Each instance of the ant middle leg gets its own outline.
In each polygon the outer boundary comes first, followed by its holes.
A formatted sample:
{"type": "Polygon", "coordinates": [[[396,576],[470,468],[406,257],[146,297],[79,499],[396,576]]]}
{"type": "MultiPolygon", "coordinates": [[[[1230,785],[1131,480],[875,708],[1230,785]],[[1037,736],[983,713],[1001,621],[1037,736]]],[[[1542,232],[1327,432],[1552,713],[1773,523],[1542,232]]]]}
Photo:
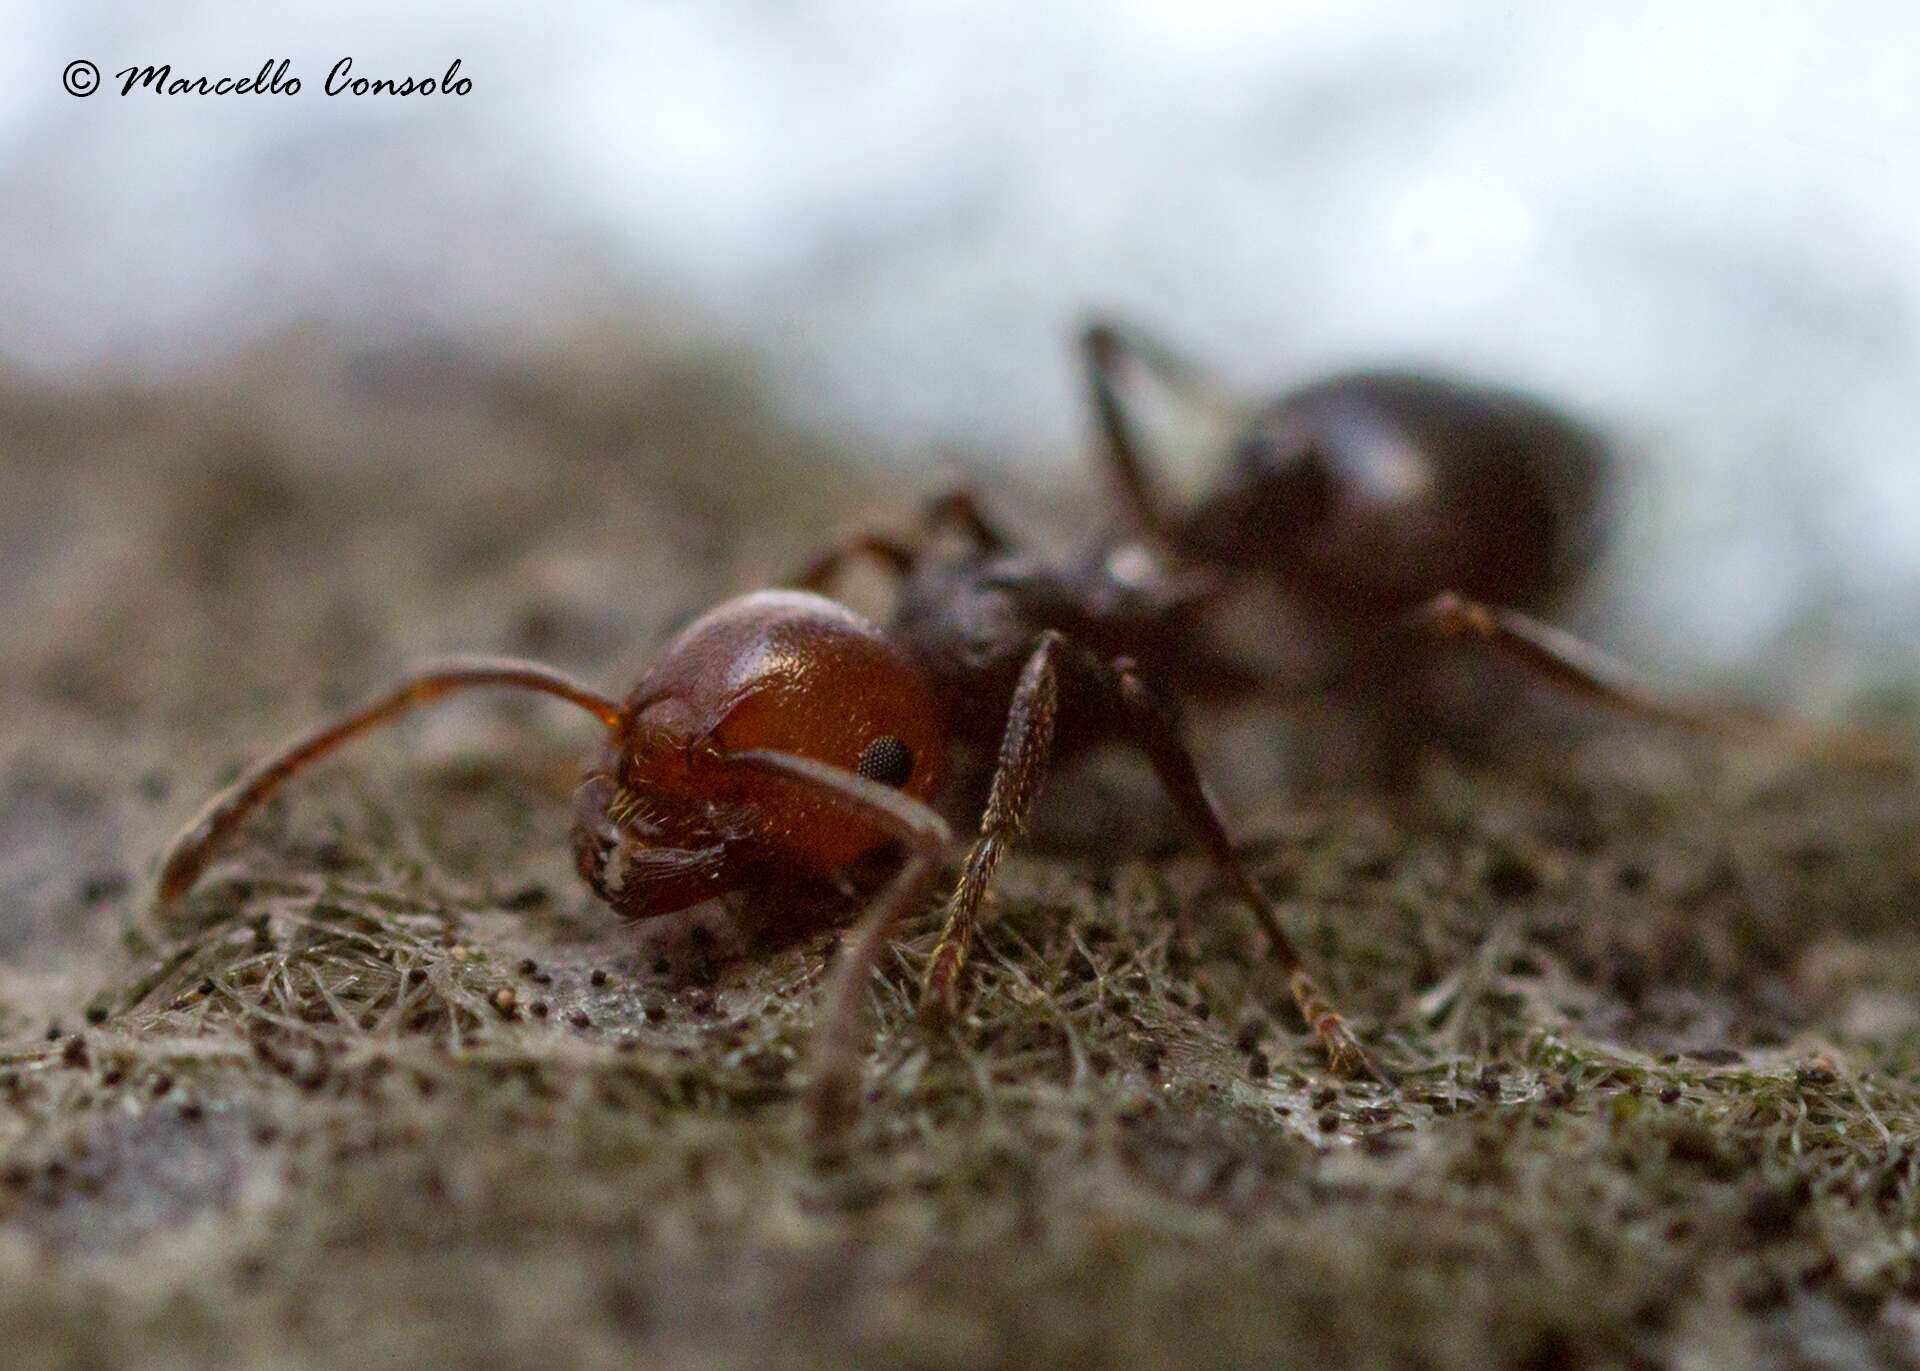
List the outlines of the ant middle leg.
{"type": "Polygon", "coordinates": [[[1361,1071],[1385,1081],[1309,972],[1268,901],[1240,863],[1222,817],[1170,715],[1125,658],[1110,666],[1076,649],[1060,633],[1048,631],[1042,637],[1024,667],[1012,703],[978,839],[970,851],[924,981],[920,1009],[922,1019],[938,1023],[952,1017],[957,1006],[957,981],[966,961],[983,896],[1007,847],[1022,833],[1046,770],[1057,718],[1060,669],[1066,654],[1120,706],[1130,738],[1146,753],[1167,793],[1240,897],[1254,911],[1303,1017],[1323,1044],[1336,1071],[1361,1071]]]}
{"type": "Polygon", "coordinates": [[[1126,715],[1132,740],[1145,752],[1160,782],[1184,820],[1196,832],[1214,865],[1227,879],[1235,894],[1253,913],[1267,939],[1269,954],[1286,976],[1289,991],[1302,1017],[1323,1045],[1332,1069],[1342,1074],[1368,1074],[1384,1084],[1392,1083],[1361,1047],[1330,1000],[1307,969],[1300,952],[1284,930],[1270,902],[1241,863],[1220,808],[1199,773],[1173,714],[1139,675],[1130,659],[1120,658],[1111,667],[1113,685],[1126,715]]]}
{"type": "Polygon", "coordinates": [[[1167,345],[1137,330],[1097,316],[1087,321],[1079,335],[1085,375],[1101,437],[1101,455],[1110,470],[1127,516],[1138,532],[1163,545],[1173,542],[1174,525],[1146,458],[1138,432],[1119,395],[1118,372],[1130,360],[1137,363],[1166,388],[1191,407],[1217,413],[1233,412],[1238,406],[1202,369],[1167,345]]]}
{"type": "Polygon", "coordinates": [[[1080,335],[1086,379],[1101,437],[1100,453],[1111,473],[1127,517],[1139,532],[1162,544],[1170,542],[1172,528],[1146,462],[1134,425],[1119,397],[1114,375],[1126,355],[1135,350],[1115,325],[1097,319],[1087,324],[1080,335]]]}

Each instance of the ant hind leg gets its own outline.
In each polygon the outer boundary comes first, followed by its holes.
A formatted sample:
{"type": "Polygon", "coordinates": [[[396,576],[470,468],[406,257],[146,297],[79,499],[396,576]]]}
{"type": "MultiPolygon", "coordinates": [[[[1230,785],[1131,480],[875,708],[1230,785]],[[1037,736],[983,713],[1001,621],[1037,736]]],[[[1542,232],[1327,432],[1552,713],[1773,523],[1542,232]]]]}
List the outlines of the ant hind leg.
{"type": "Polygon", "coordinates": [[[1404,622],[1439,639],[1461,639],[1486,647],[1561,692],[1638,719],[1741,742],[1776,745],[1819,758],[1871,765],[1897,761],[1904,753],[1891,739],[1862,730],[1818,726],[1771,716],[1761,711],[1723,703],[1683,701],[1660,693],[1597,648],[1560,629],[1520,613],[1493,608],[1450,592],[1435,597],[1404,622]]]}

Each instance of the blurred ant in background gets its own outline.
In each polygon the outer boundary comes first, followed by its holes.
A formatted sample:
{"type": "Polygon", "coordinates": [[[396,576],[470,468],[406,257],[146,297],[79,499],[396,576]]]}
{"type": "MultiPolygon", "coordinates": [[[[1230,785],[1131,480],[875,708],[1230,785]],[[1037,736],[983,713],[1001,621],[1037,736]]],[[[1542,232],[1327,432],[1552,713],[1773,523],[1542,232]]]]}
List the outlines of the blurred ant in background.
{"type": "Polygon", "coordinates": [[[1359,626],[1399,626],[1481,642],[1577,694],[1647,716],[1724,732],[1753,727],[1744,717],[1669,704],[1599,665],[1592,651],[1517,612],[1481,603],[1544,604],[1581,566],[1605,457],[1585,431],[1520,398],[1402,373],[1345,377],[1298,392],[1257,417],[1216,491],[1179,519],[1162,509],[1110,383],[1126,354],[1184,374],[1163,355],[1100,325],[1086,333],[1087,357],[1112,465],[1138,537],[1049,558],[1016,547],[964,490],[935,499],[909,535],[863,530],[836,543],[796,576],[796,589],[753,592],[722,604],[684,630],[622,701],[533,662],[473,659],[424,669],[373,702],[286,746],[212,801],[163,858],[158,891],[162,906],[183,896],[248,813],[296,773],[354,737],[441,696],[486,685],[544,692],[593,714],[605,736],[575,795],[572,845],[580,876],[619,915],[642,921],[730,895],[793,927],[822,901],[871,901],[840,950],[815,1036],[809,1109],[818,1132],[835,1133],[853,1117],[862,1058],[859,1012],[870,976],[938,873],[952,837],[938,810],[956,750],[994,758],[983,811],[921,985],[920,1014],[933,1023],[953,1017],[983,897],[1008,846],[1022,834],[1048,766],[1105,741],[1136,747],[1235,896],[1254,914],[1292,999],[1337,1070],[1379,1074],[1308,969],[1248,870],[1182,736],[1172,704],[1256,696],[1268,682],[1211,642],[1205,613],[1241,572],[1273,574],[1359,626]],[[874,563],[897,579],[897,606],[884,629],[821,594],[854,561],[874,563]]]}
{"type": "Polygon", "coordinates": [[[1104,461],[1122,510],[1124,534],[1177,565],[1197,566],[1278,589],[1310,641],[1330,660],[1315,692],[1340,702],[1365,722],[1369,769],[1402,783],[1426,740],[1469,745],[1487,713],[1467,706],[1487,693],[1484,679],[1460,692],[1456,657],[1432,650],[1437,642],[1468,636],[1563,690],[1648,718],[1741,735],[1774,730],[1773,723],[1726,708],[1681,709],[1639,688],[1594,649],[1529,616],[1557,608],[1590,572],[1606,533],[1606,504],[1615,464],[1606,442],[1590,427],[1521,392],[1408,370],[1363,370],[1332,375],[1259,404],[1226,395],[1190,361],[1137,329],[1097,319],[1081,331],[1081,351],[1104,461]],[[1141,378],[1156,382],[1192,411],[1228,418],[1233,429],[1227,456],[1189,509],[1172,509],[1122,394],[1141,378]]]}

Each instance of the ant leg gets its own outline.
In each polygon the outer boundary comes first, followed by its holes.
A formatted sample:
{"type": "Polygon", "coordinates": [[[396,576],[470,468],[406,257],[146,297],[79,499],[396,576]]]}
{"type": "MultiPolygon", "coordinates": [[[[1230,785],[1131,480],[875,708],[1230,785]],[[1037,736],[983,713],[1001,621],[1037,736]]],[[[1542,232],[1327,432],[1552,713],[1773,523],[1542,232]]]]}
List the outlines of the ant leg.
{"type": "Polygon", "coordinates": [[[1240,406],[1194,363],[1146,334],[1097,317],[1082,327],[1081,344],[1087,383],[1102,436],[1102,454],[1116,482],[1127,516],[1141,533],[1162,544],[1172,542],[1173,529],[1144,458],[1134,426],[1122,404],[1116,382],[1118,371],[1129,360],[1135,361],[1188,405],[1220,414],[1236,413],[1240,406]]]}
{"type": "Polygon", "coordinates": [[[936,1024],[948,1021],[957,1013],[957,981],[967,959],[981,902],[1002,856],[1023,831],[1046,770],[1057,715],[1058,661],[1066,639],[1051,629],[1043,634],[1023,669],[1015,690],[977,840],[969,851],[960,881],[949,902],[947,920],[924,977],[920,1006],[921,1020],[936,1024]]]}
{"type": "Polygon", "coordinates": [[[864,531],[849,535],[816,557],[785,583],[804,590],[823,591],[831,585],[849,562],[862,559],[874,562],[897,576],[911,574],[918,559],[918,550],[896,539],[880,533],[864,531]]]}
{"type": "Polygon", "coordinates": [[[1127,517],[1139,532],[1162,544],[1171,542],[1169,523],[1144,460],[1132,424],[1122,404],[1114,382],[1114,374],[1125,355],[1134,350],[1117,328],[1103,321],[1090,322],[1082,331],[1081,342],[1087,384],[1101,433],[1101,453],[1113,477],[1127,517]]]}
{"type": "MultiPolygon", "coordinates": [[[[897,576],[911,575],[922,551],[918,545],[887,534],[865,529],[848,535],[816,557],[786,583],[802,589],[822,591],[829,587],[848,563],[857,560],[872,561],[897,576]]],[[[944,527],[956,528],[982,552],[1001,550],[1008,542],[1002,533],[986,518],[975,495],[967,488],[957,487],[933,498],[924,508],[919,525],[923,537],[944,527]]]]}
{"type": "Polygon", "coordinates": [[[962,486],[947,491],[929,501],[923,512],[922,527],[928,533],[942,527],[953,527],[962,533],[982,552],[997,551],[1006,547],[1009,541],[994,524],[987,519],[974,492],[969,488],[962,486]]]}
{"type": "Polygon", "coordinates": [[[1385,1084],[1392,1084],[1366,1054],[1306,968],[1298,950],[1283,929],[1269,901],[1241,864],[1219,808],[1201,777],[1173,716],[1126,658],[1112,663],[1113,682],[1135,741],[1147,755],[1161,783],[1187,823],[1196,831],[1216,867],[1224,874],[1240,899],[1251,909],[1267,937],[1270,954],[1287,976],[1289,990],[1302,1016],[1324,1046],[1333,1070],[1345,1074],[1364,1072],[1385,1084]]]}
{"type": "MultiPolygon", "coordinates": [[[[1005,850],[1022,832],[1045,772],[1057,714],[1059,660],[1068,645],[1064,636],[1049,630],[1028,659],[1013,698],[981,830],[950,903],[948,920],[925,976],[920,1007],[922,1019],[939,1023],[956,1011],[956,980],[966,960],[983,895],[1005,850]]],[[[1112,665],[1088,661],[1121,704],[1133,740],[1143,749],[1183,818],[1197,831],[1212,858],[1256,916],[1268,938],[1270,952],[1288,977],[1289,989],[1307,1023],[1323,1043],[1336,1071],[1360,1070],[1386,1082],[1313,979],[1266,898],[1240,864],[1219,811],[1201,778],[1171,716],[1124,658],[1112,665]]]]}
{"type": "Polygon", "coordinates": [[[823,996],[824,1015],[813,1040],[809,1109],[815,1136],[824,1141],[844,1131],[856,1113],[860,1061],[858,1022],[863,993],[901,919],[915,907],[931,881],[952,835],[938,813],[898,791],[818,761],[770,749],[729,753],[726,761],[804,781],[892,833],[909,848],[907,861],[847,938],[823,996]]]}
{"type": "Polygon", "coordinates": [[[624,716],[620,705],[553,669],[531,662],[512,659],[460,659],[433,666],[409,677],[370,704],[289,743],[216,795],[173,841],[162,864],[156,898],[162,909],[187,892],[221,846],[247,815],[292,776],[346,742],[425,703],[456,691],[483,686],[529,689],[561,698],[594,714],[610,731],[618,728],[624,716]]]}
{"type": "Polygon", "coordinates": [[[1599,649],[1564,631],[1522,614],[1493,608],[1447,591],[1413,613],[1410,624],[1437,638],[1463,638],[1486,646],[1561,691],[1641,719],[1744,742],[1774,743],[1808,754],[1863,763],[1887,762],[1900,754],[1893,741],[1862,731],[1813,725],[1775,718],[1762,712],[1729,705],[1684,702],[1661,695],[1599,649]]]}

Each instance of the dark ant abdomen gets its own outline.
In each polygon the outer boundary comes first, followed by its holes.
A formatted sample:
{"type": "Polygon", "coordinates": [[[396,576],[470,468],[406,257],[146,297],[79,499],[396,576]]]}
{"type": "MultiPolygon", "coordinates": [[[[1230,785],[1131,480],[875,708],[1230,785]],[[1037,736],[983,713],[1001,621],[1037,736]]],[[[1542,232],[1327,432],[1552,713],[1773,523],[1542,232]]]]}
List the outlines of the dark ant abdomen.
{"type": "Polygon", "coordinates": [[[1409,371],[1367,371],[1337,375],[1295,390],[1253,416],[1216,486],[1176,528],[1176,540],[1188,554],[1217,565],[1270,575],[1305,605],[1334,617],[1367,619],[1408,612],[1446,590],[1501,605],[1537,610],[1552,603],[1587,572],[1602,541],[1604,492],[1612,463],[1605,443],[1588,427],[1520,392],[1409,371]]]}

